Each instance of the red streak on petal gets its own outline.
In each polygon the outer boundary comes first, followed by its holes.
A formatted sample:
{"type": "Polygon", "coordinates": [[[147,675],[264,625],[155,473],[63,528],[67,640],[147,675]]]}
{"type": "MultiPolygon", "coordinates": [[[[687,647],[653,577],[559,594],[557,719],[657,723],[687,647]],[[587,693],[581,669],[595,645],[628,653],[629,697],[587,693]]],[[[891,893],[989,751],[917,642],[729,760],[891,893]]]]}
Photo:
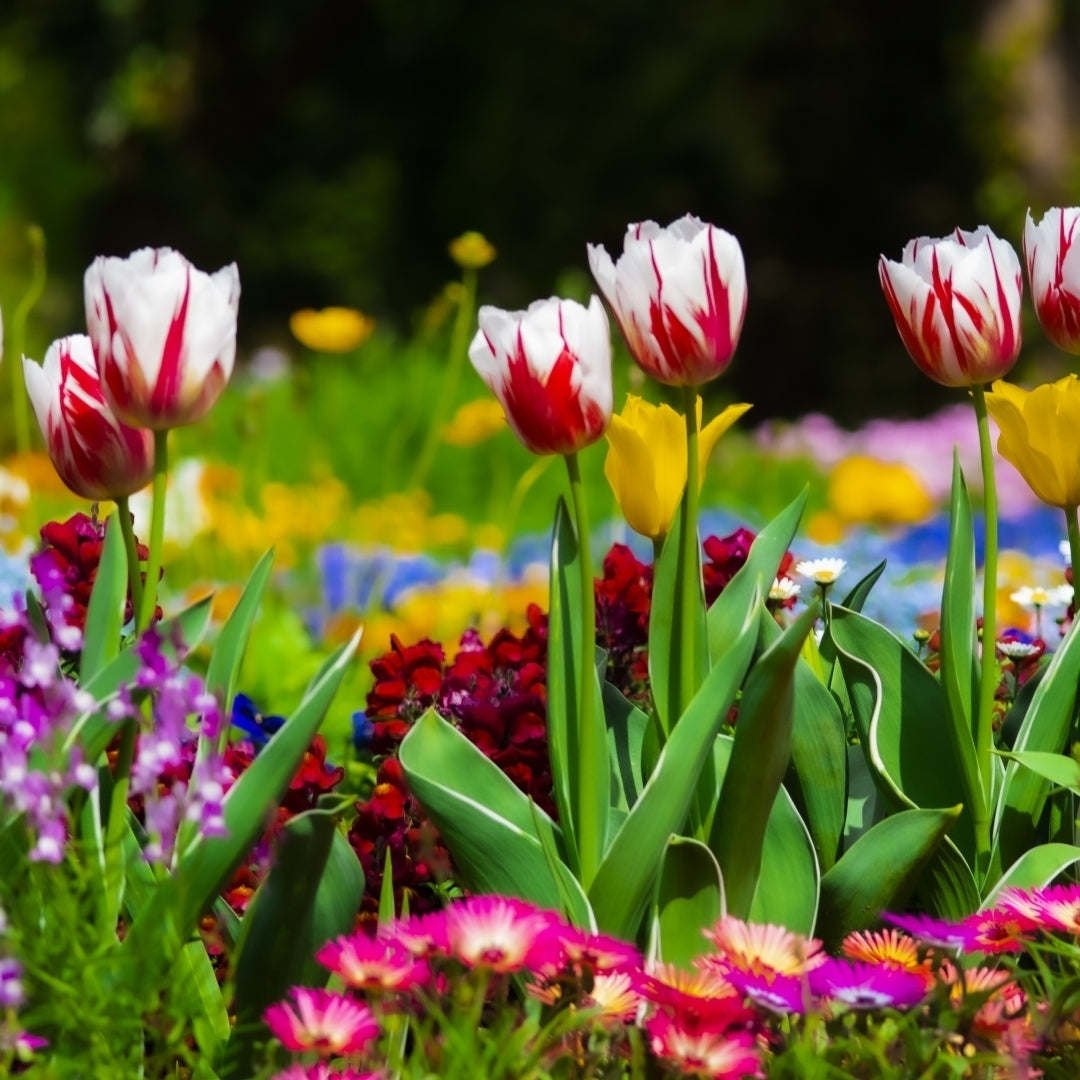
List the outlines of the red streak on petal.
{"type": "Polygon", "coordinates": [[[157,379],[151,397],[150,408],[157,415],[166,415],[176,409],[178,395],[182,384],[184,371],[183,358],[184,335],[190,292],[190,267],[185,267],[185,289],[180,305],[169,326],[157,379]]]}

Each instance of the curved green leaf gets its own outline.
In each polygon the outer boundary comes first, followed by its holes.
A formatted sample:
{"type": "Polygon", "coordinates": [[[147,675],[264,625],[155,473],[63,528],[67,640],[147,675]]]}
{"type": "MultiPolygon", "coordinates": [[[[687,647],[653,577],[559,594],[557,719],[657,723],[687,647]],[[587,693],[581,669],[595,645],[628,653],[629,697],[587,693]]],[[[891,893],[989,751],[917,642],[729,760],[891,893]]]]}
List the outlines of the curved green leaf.
{"type": "MultiPolygon", "coordinates": [[[[934,676],[907,646],[878,623],[843,608],[833,606],[830,632],[836,647],[860,739],[883,800],[891,810],[948,807],[963,803],[966,795],[945,721],[944,693],[934,676]]],[[[953,832],[953,838],[969,864],[974,856],[974,837],[970,813],[962,814],[953,832]]]]}
{"type": "Polygon", "coordinates": [[[642,774],[642,747],[649,724],[649,718],[622,695],[616,687],[605,681],[602,687],[602,692],[608,736],[609,755],[612,766],[612,784],[613,806],[628,811],[640,795],[644,782],[642,774]]]}
{"type": "Polygon", "coordinates": [[[860,613],[873,587],[879,579],[886,568],[887,560],[882,560],[851,589],[841,603],[841,607],[860,613]]]}
{"type": "Polygon", "coordinates": [[[1030,848],[1010,866],[984,899],[981,908],[986,909],[992,908],[1003,890],[1007,888],[1029,889],[1040,888],[1052,883],[1056,877],[1069,867],[1080,862],[1080,847],[1062,843],[1049,843],[1030,848]]]}
{"type": "Polygon", "coordinates": [[[506,775],[463,735],[431,709],[416,722],[399,747],[399,757],[411,790],[441,833],[460,872],[463,884],[474,891],[517,896],[549,909],[564,910],[564,896],[570,895],[577,905],[565,914],[579,926],[589,926],[590,914],[579,884],[565,865],[564,838],[558,826],[523,794],[506,775]],[[561,861],[554,870],[549,864],[539,835],[542,830],[561,861]]]}
{"type": "Polygon", "coordinates": [[[790,763],[795,670],[802,646],[817,620],[818,608],[816,602],[807,608],[757,660],[746,679],[736,724],[730,764],[722,782],[709,845],[719,859],[729,911],[740,918],[747,919],[757,885],[766,828],[778,790],[790,763]]]}
{"type": "Polygon", "coordinates": [[[947,809],[901,811],[880,822],[859,839],[821,879],[821,901],[816,932],[830,949],[836,948],[847,933],[877,925],[882,910],[902,908],[913,893],[922,871],[930,862],[938,846],[959,816],[960,806],[947,809]]]}
{"type": "Polygon", "coordinates": [[[739,635],[756,594],[766,595],[775,578],[780,564],[795,536],[805,505],[809,487],[807,486],[779,515],[761,529],[751,546],[746,562],[726,585],[707,613],[707,627],[710,658],[713,666],[739,635]]]}
{"type": "Polygon", "coordinates": [[[682,831],[695,794],[697,782],[706,758],[711,758],[714,739],[750,664],[757,638],[759,602],[746,612],[742,630],[727,653],[721,656],[667,741],[636,803],[614,837],[588,893],[598,926],[605,932],[633,939],[645,914],[661,856],[669,836],[682,831]]]}
{"type": "Polygon", "coordinates": [[[673,835],[669,839],[662,856],[657,882],[652,933],[653,945],[651,950],[664,962],[689,970],[695,958],[707,951],[708,945],[702,934],[702,930],[715,924],[724,913],[724,895],[719,866],[709,848],[699,841],[673,835]]]}
{"type": "Polygon", "coordinates": [[[1030,751],[999,752],[1001,757],[1018,762],[1053,784],[1067,789],[1080,796],[1080,762],[1068,755],[1029,750],[1030,751]]]}
{"type": "Polygon", "coordinates": [[[79,669],[80,682],[85,685],[111,661],[119,655],[121,636],[128,584],[127,562],[122,532],[118,522],[114,521],[119,510],[110,517],[105,530],[104,542],[87,610],[79,669]]]}

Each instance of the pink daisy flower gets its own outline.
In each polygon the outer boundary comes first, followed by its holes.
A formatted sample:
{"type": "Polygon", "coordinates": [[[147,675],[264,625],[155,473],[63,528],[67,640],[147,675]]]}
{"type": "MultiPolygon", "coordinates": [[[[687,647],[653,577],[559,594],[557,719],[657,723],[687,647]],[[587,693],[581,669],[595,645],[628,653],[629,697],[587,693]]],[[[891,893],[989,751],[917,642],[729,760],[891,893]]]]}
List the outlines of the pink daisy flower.
{"type": "Polygon", "coordinates": [[[741,996],[758,1007],[779,1015],[802,1014],[809,1009],[811,995],[805,976],[790,975],[733,970],[728,977],[741,996]]]}
{"type": "Polygon", "coordinates": [[[484,966],[500,974],[527,969],[541,969],[558,961],[560,952],[558,944],[544,944],[541,938],[555,916],[521,900],[496,896],[477,896],[454,904],[446,909],[446,930],[449,953],[469,967],[484,966]]]}
{"type": "Polygon", "coordinates": [[[881,916],[882,920],[902,929],[924,943],[952,950],[964,950],[967,946],[969,934],[963,925],[933,918],[927,915],[899,914],[884,912],[881,916]]]}
{"type": "Polygon", "coordinates": [[[752,973],[798,975],[813,968],[824,960],[821,940],[807,938],[778,925],[749,923],[728,914],[721,918],[711,929],[704,931],[704,936],[715,944],[718,954],[706,958],[707,965],[716,967],[720,970],[740,970],[752,973]]]}
{"type": "Polygon", "coordinates": [[[1027,920],[1033,927],[1049,930],[1056,930],[1080,936],[1080,885],[1055,885],[1025,893],[1018,890],[1005,890],[994,907],[1008,916],[1027,920]]]}
{"type": "Polygon", "coordinates": [[[920,957],[919,944],[913,937],[895,928],[888,928],[878,931],[856,931],[847,935],[840,946],[842,954],[852,960],[913,972],[921,977],[928,989],[935,984],[936,979],[931,961],[920,957]]]}
{"type": "Polygon", "coordinates": [[[272,1033],[286,1049],[294,1051],[314,1051],[327,1056],[362,1052],[379,1036],[379,1025],[368,1007],[343,996],[320,989],[311,989],[297,986],[290,991],[295,1007],[286,1002],[275,1003],[265,1011],[263,1018],[272,1033]]]}
{"type": "Polygon", "coordinates": [[[909,1008],[922,1001],[927,993],[926,983],[921,975],[900,968],[831,958],[808,974],[811,990],[818,996],[854,1009],[909,1008]]]}
{"type": "Polygon", "coordinates": [[[409,989],[426,983],[430,975],[427,963],[415,957],[398,941],[370,937],[362,933],[341,937],[323,946],[315,956],[317,961],[342,978],[347,985],[356,989],[390,991],[409,989]]]}
{"type": "Polygon", "coordinates": [[[961,924],[967,935],[965,949],[991,953],[1021,951],[1039,925],[1036,921],[1018,913],[995,910],[979,911],[964,919],[961,924]]]}
{"type": "Polygon", "coordinates": [[[642,958],[640,951],[633,945],[609,936],[591,932],[556,921],[541,936],[540,941],[545,947],[552,946],[552,954],[560,958],[548,968],[538,973],[550,977],[567,967],[578,973],[589,971],[595,973],[636,970],[641,968],[642,958]]]}
{"type": "Polygon", "coordinates": [[[384,1074],[377,1072],[359,1072],[353,1069],[333,1070],[327,1065],[322,1062],[313,1066],[307,1067],[300,1065],[294,1065],[275,1075],[271,1080],[385,1080],[384,1074]]]}
{"type": "Polygon", "coordinates": [[[713,1031],[689,1031],[662,1012],[646,1022],[646,1030],[652,1052],[658,1057],[679,1067],[683,1073],[714,1078],[714,1080],[737,1080],[742,1077],[759,1075],[760,1063],[752,1035],[745,1032],[726,1035],[713,1031]]]}
{"type": "Polygon", "coordinates": [[[375,938],[401,944],[412,956],[425,957],[435,954],[446,955],[449,951],[446,927],[446,912],[442,910],[421,915],[416,915],[394,921],[386,925],[380,925],[375,938]]]}
{"type": "Polygon", "coordinates": [[[679,1019],[684,1026],[705,1024],[714,1029],[746,1022],[754,1015],[744,1004],[741,992],[723,973],[710,967],[689,971],[670,964],[655,961],[647,964],[646,969],[638,976],[637,987],[640,994],[659,1009],[679,1019]]]}

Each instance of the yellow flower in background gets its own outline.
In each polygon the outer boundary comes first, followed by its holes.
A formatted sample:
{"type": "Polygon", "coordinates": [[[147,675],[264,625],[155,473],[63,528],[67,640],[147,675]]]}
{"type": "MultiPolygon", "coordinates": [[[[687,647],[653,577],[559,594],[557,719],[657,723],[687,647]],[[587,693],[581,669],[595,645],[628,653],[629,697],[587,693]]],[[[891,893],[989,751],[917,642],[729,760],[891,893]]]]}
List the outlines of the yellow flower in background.
{"type": "Polygon", "coordinates": [[[296,312],[290,317],[289,324],[292,334],[301,344],[315,352],[330,353],[345,353],[357,348],[371,336],[376,324],[374,318],[355,309],[343,307],[328,307],[321,310],[305,309],[296,312]]]}
{"type": "Polygon", "coordinates": [[[442,440],[450,445],[463,448],[474,446],[492,437],[507,427],[506,416],[502,405],[491,396],[465,403],[459,407],[452,418],[441,430],[442,440]]]}
{"type": "Polygon", "coordinates": [[[1044,384],[1029,392],[1002,380],[993,383],[992,392],[986,395],[986,404],[1000,431],[997,447],[1000,455],[1016,467],[1037,497],[1046,503],[1066,510],[1080,505],[1080,380],[1071,374],[1053,383],[1044,384]]]}
{"type": "Polygon", "coordinates": [[[496,249],[481,233],[474,231],[468,231],[449,243],[448,249],[451,256],[456,263],[464,269],[478,270],[490,264],[496,257],[496,249]]]}
{"type": "MultiPolygon", "coordinates": [[[[654,405],[630,394],[621,413],[614,415],[606,436],[610,445],[603,469],[627,523],[638,533],[656,540],[667,535],[686,484],[687,474],[685,423],[683,416],[667,405],[654,405]]],[[[699,432],[699,475],[703,480],[705,467],[720,436],[752,406],[748,404],[730,405],[699,432]]],[[[698,426],[701,420],[701,402],[698,398],[698,426]]]]}
{"type": "Polygon", "coordinates": [[[912,524],[925,520],[934,510],[933,500],[916,473],[905,464],[885,462],[864,455],[854,455],[839,462],[830,475],[827,496],[830,509],[844,523],[869,523],[881,525],[912,524]]]}

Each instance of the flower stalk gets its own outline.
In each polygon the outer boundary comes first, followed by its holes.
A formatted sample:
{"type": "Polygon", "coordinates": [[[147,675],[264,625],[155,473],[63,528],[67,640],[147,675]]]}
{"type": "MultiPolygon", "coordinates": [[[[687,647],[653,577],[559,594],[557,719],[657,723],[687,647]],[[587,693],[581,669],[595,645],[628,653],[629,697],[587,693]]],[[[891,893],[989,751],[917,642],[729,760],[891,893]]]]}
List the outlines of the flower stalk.
{"type": "Polygon", "coordinates": [[[154,469],[151,526],[147,576],[137,620],[137,631],[140,635],[150,627],[156,607],[158,579],[160,575],[163,561],[164,525],[168,466],[168,430],[155,430],[154,435],[154,469]]]}

